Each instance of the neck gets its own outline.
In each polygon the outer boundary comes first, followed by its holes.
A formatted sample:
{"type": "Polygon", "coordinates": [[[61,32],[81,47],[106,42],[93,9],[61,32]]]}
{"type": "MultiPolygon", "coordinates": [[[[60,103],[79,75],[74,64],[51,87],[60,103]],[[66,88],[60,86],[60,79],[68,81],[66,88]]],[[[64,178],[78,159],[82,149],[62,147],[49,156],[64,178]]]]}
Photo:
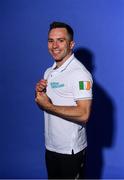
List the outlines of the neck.
{"type": "Polygon", "coordinates": [[[55,69],[60,67],[61,66],[67,61],[72,54],[71,52],[70,54],[69,54],[63,59],[59,61],[56,61],[56,65],[55,69]]]}

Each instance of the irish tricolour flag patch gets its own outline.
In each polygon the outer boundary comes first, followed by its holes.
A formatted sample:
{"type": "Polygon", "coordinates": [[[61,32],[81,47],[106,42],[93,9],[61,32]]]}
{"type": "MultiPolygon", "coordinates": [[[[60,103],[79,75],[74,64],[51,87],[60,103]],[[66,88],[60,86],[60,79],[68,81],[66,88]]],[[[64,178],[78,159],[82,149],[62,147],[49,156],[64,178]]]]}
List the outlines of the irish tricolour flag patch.
{"type": "Polygon", "coordinates": [[[79,89],[82,90],[90,90],[91,89],[91,85],[90,81],[79,81],[79,89]]]}

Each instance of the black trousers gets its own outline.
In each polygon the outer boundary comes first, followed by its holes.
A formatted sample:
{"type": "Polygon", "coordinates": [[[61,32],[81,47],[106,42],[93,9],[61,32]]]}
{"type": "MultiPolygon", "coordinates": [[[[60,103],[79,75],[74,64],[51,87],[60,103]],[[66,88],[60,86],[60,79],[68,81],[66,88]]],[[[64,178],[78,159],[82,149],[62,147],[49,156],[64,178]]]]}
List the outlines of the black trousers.
{"type": "Polygon", "coordinates": [[[86,147],[84,150],[76,154],[73,153],[73,150],[71,155],[65,154],[63,154],[52,152],[48,150],[46,150],[46,164],[48,175],[48,179],[84,179],[85,160],[86,158],[86,147]]]}

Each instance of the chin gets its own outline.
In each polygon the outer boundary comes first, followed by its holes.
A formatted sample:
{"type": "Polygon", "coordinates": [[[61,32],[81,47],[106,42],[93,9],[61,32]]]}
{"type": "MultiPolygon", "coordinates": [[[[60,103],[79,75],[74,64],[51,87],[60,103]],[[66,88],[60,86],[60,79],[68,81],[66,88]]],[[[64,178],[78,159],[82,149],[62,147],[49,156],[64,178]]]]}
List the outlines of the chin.
{"type": "Polygon", "coordinates": [[[58,57],[53,56],[54,60],[57,61],[61,61],[63,59],[58,57]]]}
{"type": "Polygon", "coordinates": [[[58,59],[54,58],[56,62],[58,62],[62,61],[62,59],[58,59]]]}

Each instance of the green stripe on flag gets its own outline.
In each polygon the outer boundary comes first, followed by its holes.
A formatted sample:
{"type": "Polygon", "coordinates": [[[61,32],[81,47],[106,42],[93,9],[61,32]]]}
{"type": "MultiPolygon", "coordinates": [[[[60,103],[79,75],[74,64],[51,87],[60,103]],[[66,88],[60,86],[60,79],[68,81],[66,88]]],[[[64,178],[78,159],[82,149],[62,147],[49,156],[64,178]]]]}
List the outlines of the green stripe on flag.
{"type": "Polygon", "coordinates": [[[83,81],[79,81],[79,89],[82,90],[84,89],[84,82],[83,81]]]}

